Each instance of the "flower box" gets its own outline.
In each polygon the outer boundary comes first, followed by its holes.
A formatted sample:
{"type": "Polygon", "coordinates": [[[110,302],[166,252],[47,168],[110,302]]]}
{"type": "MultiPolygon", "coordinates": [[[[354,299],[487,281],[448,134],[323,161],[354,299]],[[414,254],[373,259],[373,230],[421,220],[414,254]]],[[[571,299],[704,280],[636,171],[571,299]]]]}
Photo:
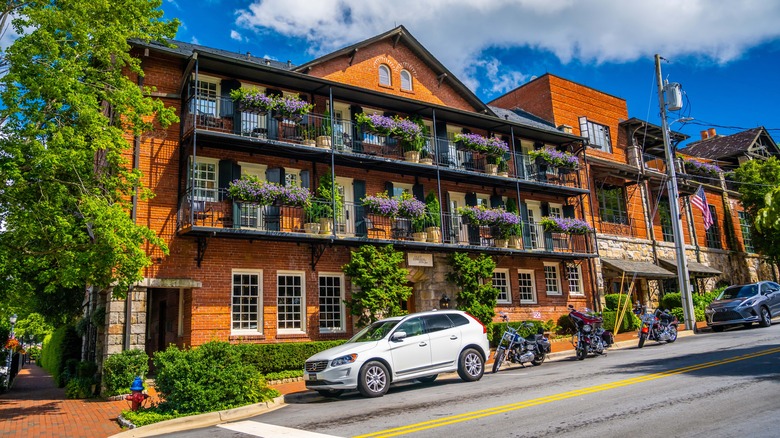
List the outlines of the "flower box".
{"type": "Polygon", "coordinates": [[[560,168],[576,169],[579,165],[579,159],[568,152],[563,152],[549,146],[544,148],[532,151],[529,151],[528,155],[530,159],[534,160],[537,165],[550,165],[562,169],[560,168]]]}

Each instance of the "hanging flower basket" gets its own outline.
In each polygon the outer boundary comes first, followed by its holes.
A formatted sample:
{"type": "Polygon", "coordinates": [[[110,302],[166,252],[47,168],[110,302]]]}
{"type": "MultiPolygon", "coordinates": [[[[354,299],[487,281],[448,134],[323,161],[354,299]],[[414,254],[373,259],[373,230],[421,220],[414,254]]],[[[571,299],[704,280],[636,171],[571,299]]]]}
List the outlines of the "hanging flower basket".
{"type": "Polygon", "coordinates": [[[285,187],[279,184],[260,180],[259,178],[252,176],[244,176],[239,179],[230,182],[228,186],[228,194],[230,198],[236,201],[247,203],[253,203],[261,205],[290,206],[295,206],[304,207],[310,203],[310,194],[307,188],[295,187],[285,187]]]}
{"type": "Polygon", "coordinates": [[[276,107],[276,100],[274,96],[269,96],[262,92],[249,90],[242,88],[230,92],[231,97],[237,104],[239,111],[255,113],[261,115],[265,115],[276,107]]]}
{"type": "Polygon", "coordinates": [[[683,156],[679,154],[676,156],[682,160],[685,171],[689,173],[710,176],[717,176],[724,171],[718,166],[714,164],[704,162],[694,159],[683,156]]]}

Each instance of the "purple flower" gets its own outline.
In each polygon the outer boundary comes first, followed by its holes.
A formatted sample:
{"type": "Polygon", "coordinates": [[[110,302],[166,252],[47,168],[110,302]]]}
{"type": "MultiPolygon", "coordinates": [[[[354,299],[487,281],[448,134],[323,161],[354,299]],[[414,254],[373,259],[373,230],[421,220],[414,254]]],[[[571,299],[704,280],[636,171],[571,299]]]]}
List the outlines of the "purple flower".
{"type": "Polygon", "coordinates": [[[422,202],[412,197],[403,199],[399,202],[398,215],[402,217],[413,219],[420,219],[425,215],[426,211],[426,205],[422,202]]]}
{"type": "Polygon", "coordinates": [[[304,115],[309,113],[313,107],[313,105],[303,100],[297,95],[288,95],[290,96],[276,98],[276,109],[285,114],[295,114],[304,115]]]}
{"type": "Polygon", "coordinates": [[[382,193],[375,196],[367,195],[362,200],[364,208],[370,213],[387,217],[393,217],[397,215],[399,210],[399,200],[393,198],[389,198],[386,193],[382,193]]]}
{"type": "Polygon", "coordinates": [[[540,224],[549,232],[553,232],[571,234],[586,234],[593,231],[593,228],[585,221],[581,219],[573,218],[545,217],[540,220],[540,224]]]}
{"type": "Polygon", "coordinates": [[[695,172],[702,173],[708,173],[713,175],[717,175],[723,172],[723,169],[716,165],[715,164],[707,163],[690,158],[682,157],[684,166],[687,170],[691,170],[695,172]]]}
{"type": "Polygon", "coordinates": [[[470,133],[466,134],[458,134],[460,133],[454,135],[454,140],[463,144],[464,147],[478,152],[486,152],[488,149],[488,139],[481,135],[477,134],[470,133]]]}
{"type": "Polygon", "coordinates": [[[531,151],[528,154],[531,159],[542,158],[548,163],[553,166],[559,167],[576,168],[579,164],[578,158],[566,152],[559,151],[552,147],[548,146],[542,149],[531,151]]]}

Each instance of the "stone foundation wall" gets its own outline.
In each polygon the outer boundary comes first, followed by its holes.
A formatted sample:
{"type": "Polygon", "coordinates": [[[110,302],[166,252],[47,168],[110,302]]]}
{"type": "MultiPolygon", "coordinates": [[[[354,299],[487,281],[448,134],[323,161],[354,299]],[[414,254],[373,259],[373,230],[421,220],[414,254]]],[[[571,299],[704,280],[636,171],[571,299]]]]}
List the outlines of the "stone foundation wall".
{"type": "MultiPolygon", "coordinates": [[[[106,311],[106,323],[103,338],[102,354],[98,353],[104,358],[123,351],[126,325],[126,308],[127,300],[123,298],[112,298],[110,293],[104,295],[106,311]]],[[[145,350],[147,291],[146,287],[135,287],[131,293],[130,349],[145,350]]]]}

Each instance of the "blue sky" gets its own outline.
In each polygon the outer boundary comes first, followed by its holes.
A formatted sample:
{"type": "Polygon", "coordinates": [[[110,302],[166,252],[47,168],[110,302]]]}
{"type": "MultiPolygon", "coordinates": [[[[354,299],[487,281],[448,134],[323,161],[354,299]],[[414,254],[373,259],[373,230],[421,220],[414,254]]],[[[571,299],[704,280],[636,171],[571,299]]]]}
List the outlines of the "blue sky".
{"type": "Polygon", "coordinates": [[[164,16],[183,22],[176,39],[301,64],[321,55],[402,25],[480,98],[486,102],[542,74],[552,73],[627,100],[629,116],[660,124],[653,57],[656,52],[668,60],[662,64],[664,78],[681,83],[687,98],[682,112],[668,115],[670,121],[683,117],[694,117],[693,122],[673,124],[672,128],[690,135],[692,141],[700,138],[700,131],[714,126],[719,134],[729,134],[762,125],[780,142],[780,88],[776,79],[780,66],[780,2],[761,0],[652,0],[638,1],[612,0],[396,0],[392,2],[376,0],[163,0],[164,16]]]}

